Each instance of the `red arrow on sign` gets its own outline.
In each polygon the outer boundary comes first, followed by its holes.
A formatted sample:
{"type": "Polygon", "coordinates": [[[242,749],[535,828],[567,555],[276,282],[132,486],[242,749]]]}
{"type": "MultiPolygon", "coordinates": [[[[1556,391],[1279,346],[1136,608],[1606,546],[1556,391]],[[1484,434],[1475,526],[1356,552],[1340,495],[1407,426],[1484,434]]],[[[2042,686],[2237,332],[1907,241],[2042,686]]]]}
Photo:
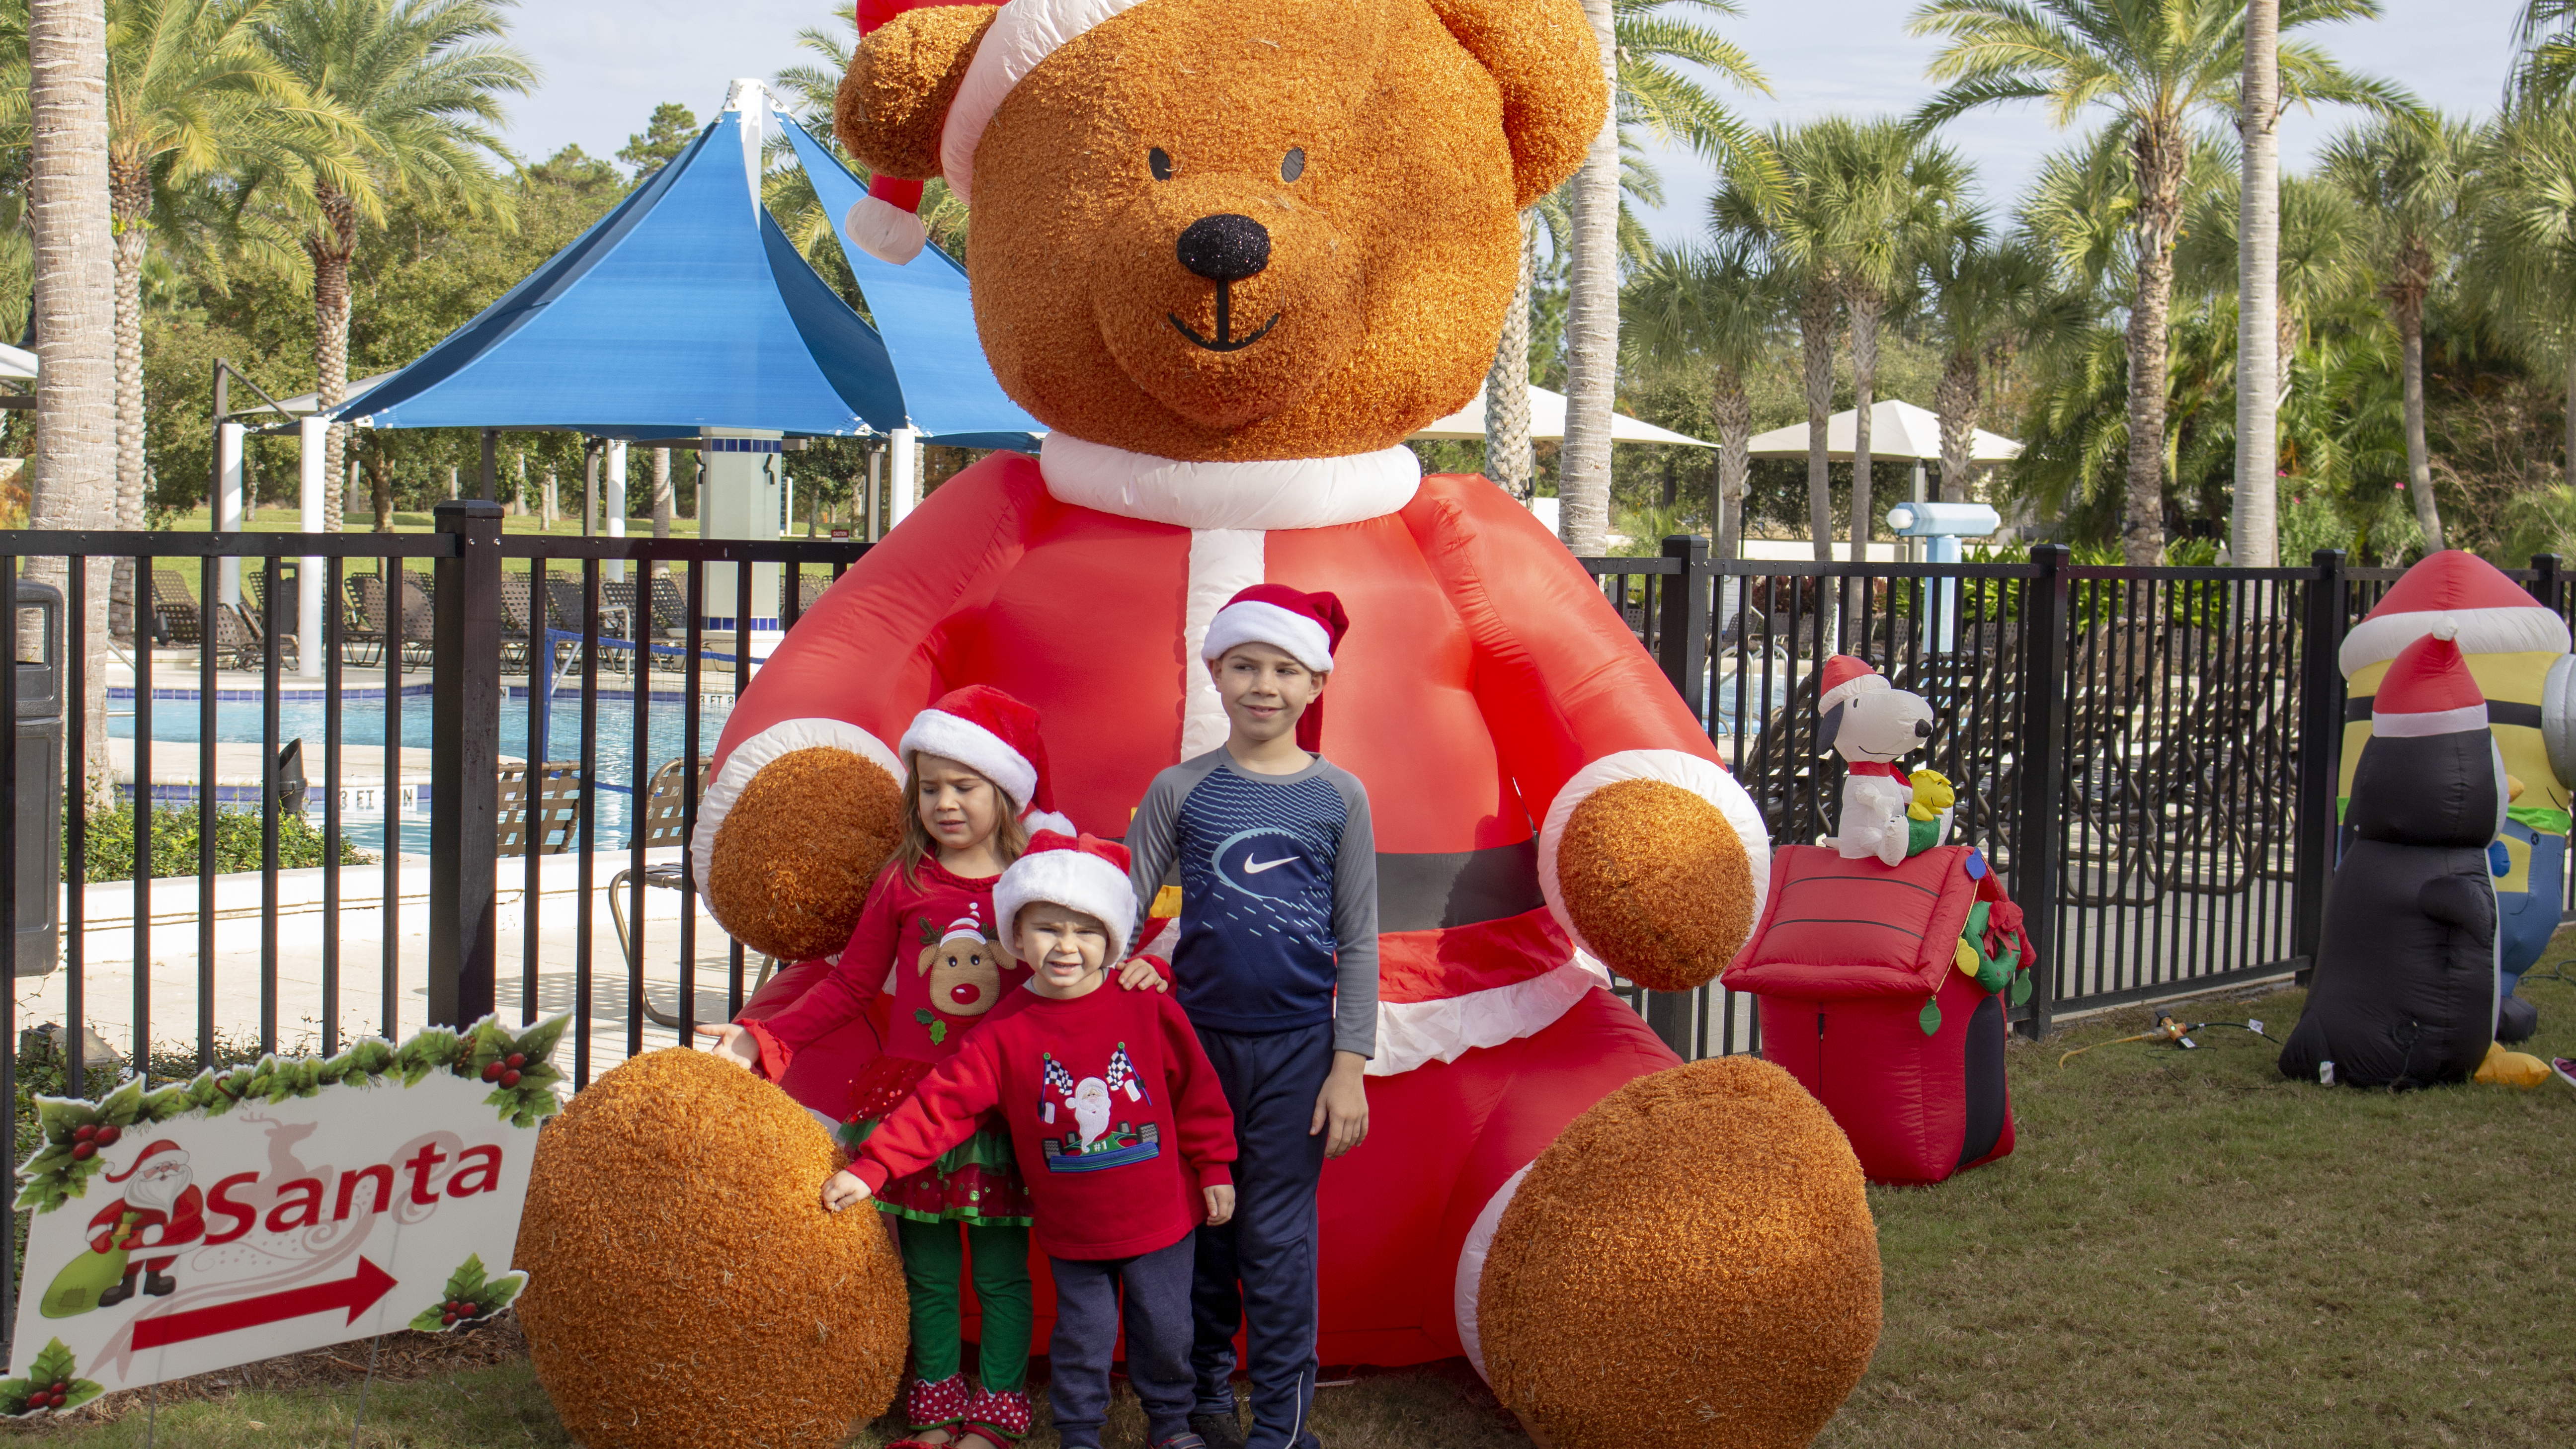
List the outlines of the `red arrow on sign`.
{"type": "Polygon", "coordinates": [[[227,1303],[138,1320],[134,1327],[134,1349],[145,1350],[270,1324],[337,1309],[345,1309],[350,1324],[397,1285],[397,1279],[361,1255],[355,1273],[350,1278],[292,1288],[227,1303]]]}

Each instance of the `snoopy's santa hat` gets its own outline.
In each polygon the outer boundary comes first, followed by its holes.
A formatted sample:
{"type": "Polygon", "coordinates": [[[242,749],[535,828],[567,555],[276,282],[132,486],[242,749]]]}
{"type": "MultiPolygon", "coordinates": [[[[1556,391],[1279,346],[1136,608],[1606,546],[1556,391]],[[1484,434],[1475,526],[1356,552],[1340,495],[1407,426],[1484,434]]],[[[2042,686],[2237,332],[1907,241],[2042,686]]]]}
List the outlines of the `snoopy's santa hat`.
{"type": "MultiPolygon", "coordinates": [[[[1263,643],[1281,649],[1317,675],[1331,673],[1335,652],[1348,632],[1349,622],[1337,595],[1327,592],[1306,593],[1282,584],[1268,583],[1251,585],[1237,592],[1212,618],[1200,651],[1203,661],[1217,661],[1230,650],[1248,643],[1263,643]]],[[[1297,723],[1297,744],[1310,752],[1320,749],[1321,699],[1311,702],[1297,723]]]]}
{"type": "Polygon", "coordinates": [[[993,890],[997,916],[1005,945],[1019,952],[1019,912],[1033,902],[1060,905],[1096,918],[1108,928],[1111,959],[1123,958],[1134,926],[1137,899],[1128,875],[1129,853],[1123,845],[1092,836],[1043,831],[1033,837],[1026,852],[1005,871],[993,890]]]}
{"type": "Polygon", "coordinates": [[[1821,672],[1818,708],[1820,713],[1834,709],[1862,693],[1891,688],[1886,678],[1864,661],[1854,656],[1836,654],[1827,660],[1821,672]]]}
{"type": "Polygon", "coordinates": [[[2571,644],[2567,623],[2488,562],[2462,550],[2442,550],[2409,568],[2364,620],[2347,632],[2339,651],[2339,666],[2347,678],[2370,665],[2393,659],[2409,644],[2431,634],[2437,625],[2448,620],[2461,652],[2477,654],[2530,652],[2567,653],[2571,644]]]}
{"type": "Polygon", "coordinates": [[[2467,667],[2459,642],[2459,629],[2445,619],[2424,636],[2406,645],[2397,655],[2372,701],[2373,737],[2413,738],[2488,730],[2488,707],[2467,667]]]}
{"type": "Polygon", "coordinates": [[[987,685],[968,685],[952,691],[915,716],[898,744],[898,755],[909,764],[916,751],[954,760],[984,776],[1008,795],[1029,828],[1071,830],[1070,822],[1054,812],[1038,712],[1004,691],[987,685]]]}
{"type": "Polygon", "coordinates": [[[146,1145],[131,1164],[121,1173],[111,1172],[103,1174],[104,1180],[112,1184],[121,1183],[133,1177],[149,1163],[159,1162],[184,1167],[188,1161],[188,1155],[174,1140],[158,1139],[146,1145]]]}
{"type": "MultiPolygon", "coordinates": [[[[1007,0],[980,41],[947,111],[940,138],[940,172],[961,203],[971,204],[973,157],[986,127],[1010,91],[1039,64],[1072,39],[1143,2],[1139,0],[1007,0]]],[[[870,254],[900,266],[919,253],[926,235],[917,214],[923,184],[878,177],[844,220],[845,233],[870,254]]],[[[984,4],[990,0],[858,0],[856,16],[862,36],[906,12],[954,4],[984,4]]]]}

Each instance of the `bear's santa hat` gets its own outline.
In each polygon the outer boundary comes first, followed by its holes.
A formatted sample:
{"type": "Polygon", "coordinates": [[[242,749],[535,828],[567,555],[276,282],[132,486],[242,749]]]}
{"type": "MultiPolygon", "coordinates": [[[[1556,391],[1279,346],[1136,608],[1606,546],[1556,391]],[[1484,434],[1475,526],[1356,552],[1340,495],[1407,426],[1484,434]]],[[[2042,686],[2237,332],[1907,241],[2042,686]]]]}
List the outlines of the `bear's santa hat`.
{"type": "Polygon", "coordinates": [[[2337,660],[2347,680],[2363,667],[2393,659],[2412,642],[2430,635],[2438,624],[2448,620],[2462,653],[2482,654],[2529,652],[2567,653],[2571,645],[2567,623],[2488,562],[2462,550],[2444,550],[2430,555],[2406,571],[2362,622],[2346,633],[2337,660]]]}
{"type": "MultiPolygon", "coordinates": [[[[1329,592],[1307,593],[1282,584],[1264,583],[1242,588],[1212,618],[1200,651],[1203,661],[1215,662],[1232,649],[1248,643],[1264,643],[1283,650],[1316,675],[1330,674],[1334,666],[1334,654],[1349,630],[1348,618],[1337,596],[1329,592]]],[[[1297,723],[1297,744],[1311,753],[1320,750],[1322,701],[1311,701],[1297,723]]]]}
{"type": "Polygon", "coordinates": [[[1130,859],[1126,847],[1085,833],[1078,836],[1049,830],[1034,835],[1026,852],[1005,871],[994,889],[997,920],[1005,946],[1020,953],[1020,911],[1032,902],[1064,906],[1100,920],[1109,930],[1109,960],[1123,959],[1135,923],[1136,895],[1128,874],[1130,859]]]}
{"type": "Polygon", "coordinates": [[[1008,795],[1030,829],[1070,829],[1070,823],[1054,811],[1037,711],[1004,691],[987,685],[968,685],[952,691],[915,716],[899,742],[897,752],[909,768],[916,751],[954,760],[981,774],[1008,795]]]}
{"type": "MultiPolygon", "coordinates": [[[[980,41],[947,111],[940,137],[940,172],[961,203],[971,204],[973,158],[982,134],[1008,93],[1049,55],[1076,37],[1144,0],[1007,0],[980,41]]],[[[879,176],[871,180],[868,193],[844,218],[844,233],[871,255],[900,266],[919,253],[927,235],[917,215],[923,183],[879,176]]],[[[991,3],[987,0],[857,0],[856,17],[862,37],[905,12],[945,5],[991,3]]]]}
{"type": "Polygon", "coordinates": [[[2372,700],[2372,730],[2375,737],[2414,738],[2488,730],[2488,705],[2466,666],[2455,625],[2446,618],[2399,652],[2372,700]]]}
{"type": "Polygon", "coordinates": [[[1853,656],[1837,654],[1827,660],[1821,672],[1818,708],[1820,713],[1832,710],[1861,693],[1891,688],[1888,681],[1865,661],[1853,656]]]}

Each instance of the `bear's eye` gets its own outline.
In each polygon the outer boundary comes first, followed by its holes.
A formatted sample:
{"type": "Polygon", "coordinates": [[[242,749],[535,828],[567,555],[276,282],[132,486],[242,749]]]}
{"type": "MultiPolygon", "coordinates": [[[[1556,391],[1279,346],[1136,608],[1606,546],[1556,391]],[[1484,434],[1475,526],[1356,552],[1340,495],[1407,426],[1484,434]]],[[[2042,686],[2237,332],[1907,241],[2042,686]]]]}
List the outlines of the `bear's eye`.
{"type": "Polygon", "coordinates": [[[1306,163],[1305,151],[1301,147],[1290,149],[1284,157],[1280,173],[1283,181],[1293,183],[1301,177],[1306,163]]]}
{"type": "Polygon", "coordinates": [[[1171,159],[1167,152],[1158,147],[1150,149],[1148,158],[1149,168],[1154,179],[1161,181],[1169,181],[1174,171],[1171,159]]]}

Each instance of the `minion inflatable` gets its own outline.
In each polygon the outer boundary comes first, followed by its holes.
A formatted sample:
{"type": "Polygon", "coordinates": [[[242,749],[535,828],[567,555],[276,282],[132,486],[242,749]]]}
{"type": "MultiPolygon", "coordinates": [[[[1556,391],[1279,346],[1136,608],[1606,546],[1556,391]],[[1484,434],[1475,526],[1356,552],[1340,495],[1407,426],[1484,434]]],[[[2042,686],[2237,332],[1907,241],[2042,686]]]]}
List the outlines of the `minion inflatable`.
{"type": "Polygon", "coordinates": [[[2467,552],[2445,549],[2412,566],[2343,641],[2338,659],[2348,690],[2337,808],[2347,848],[2353,780],[2371,736],[2374,699],[2397,654],[2443,625],[2452,628],[2470,674],[2487,703],[2489,726],[2507,774],[2511,802],[2503,832],[2489,852],[2498,905],[2498,1039],[2518,1042],[2537,1028],[2537,1010],[2513,994],[2522,974],[2536,963],[2559,923],[2576,775],[2576,664],[2567,623],[2495,567],[2467,552]]]}

